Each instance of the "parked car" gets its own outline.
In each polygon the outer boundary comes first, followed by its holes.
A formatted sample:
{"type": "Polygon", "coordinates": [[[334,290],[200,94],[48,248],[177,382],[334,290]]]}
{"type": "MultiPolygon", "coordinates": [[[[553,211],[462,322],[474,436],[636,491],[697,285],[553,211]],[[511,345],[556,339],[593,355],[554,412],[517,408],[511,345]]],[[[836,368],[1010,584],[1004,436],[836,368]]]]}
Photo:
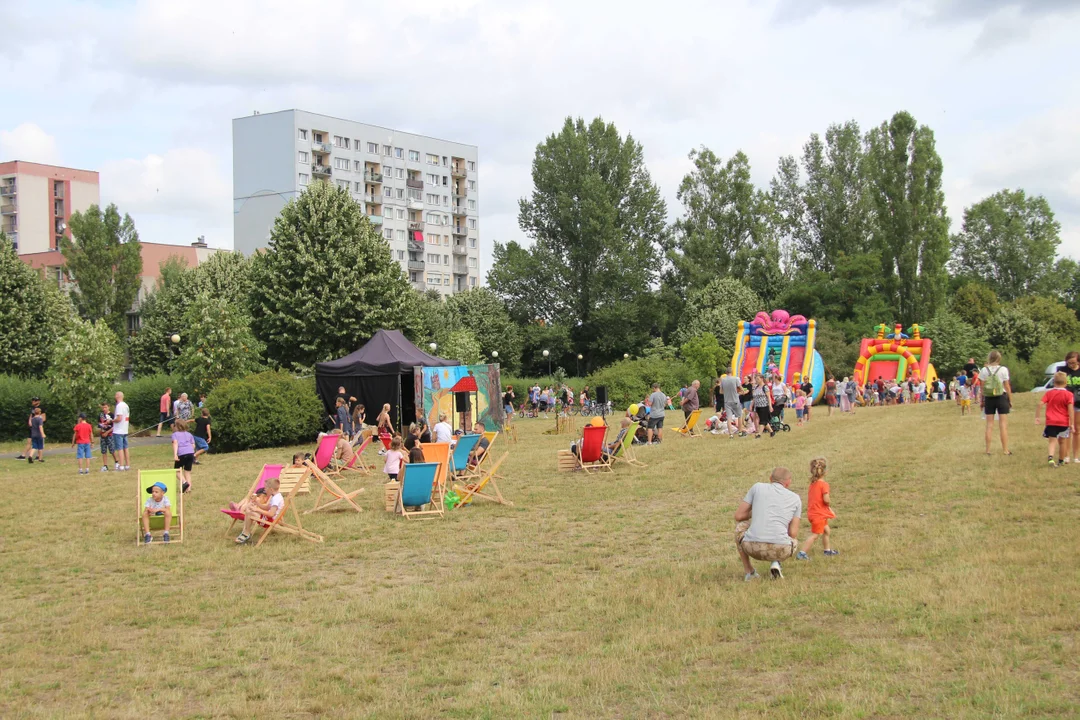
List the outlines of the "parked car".
{"type": "Polygon", "coordinates": [[[1044,373],[1044,383],[1040,386],[1033,388],[1031,392],[1036,393],[1041,393],[1045,392],[1053,387],[1053,376],[1058,371],[1064,371],[1067,367],[1065,362],[1052,363],[1047,367],[1044,373]]]}

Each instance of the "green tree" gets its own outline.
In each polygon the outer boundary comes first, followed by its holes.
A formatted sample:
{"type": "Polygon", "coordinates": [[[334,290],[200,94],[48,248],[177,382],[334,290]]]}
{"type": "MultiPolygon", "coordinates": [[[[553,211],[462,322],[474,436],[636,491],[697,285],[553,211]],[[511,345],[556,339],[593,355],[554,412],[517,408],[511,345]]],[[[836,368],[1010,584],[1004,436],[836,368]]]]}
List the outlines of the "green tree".
{"type": "Polygon", "coordinates": [[[1014,306],[1028,317],[1035,322],[1041,335],[1051,335],[1062,340],[1080,340],[1080,321],[1073,310],[1059,301],[1049,298],[1037,296],[1026,296],[1015,301],[1014,306]]]}
{"type": "Polygon", "coordinates": [[[962,368],[967,362],[968,358],[985,358],[989,350],[989,346],[984,335],[978,330],[954,313],[942,310],[922,326],[922,336],[932,340],[932,355],[931,360],[942,377],[949,377],[962,368]]]}
{"type": "Polygon", "coordinates": [[[457,360],[466,365],[482,363],[481,344],[470,330],[464,329],[456,329],[448,332],[442,342],[438,346],[438,355],[446,359],[457,360]]]}
{"type": "Polygon", "coordinates": [[[38,272],[19,259],[9,239],[0,232],[0,348],[0,365],[5,373],[17,375],[40,375],[48,365],[56,337],[70,326],[74,316],[74,309],[69,298],[53,284],[44,282],[38,272]]]}
{"type": "Polygon", "coordinates": [[[123,353],[119,339],[103,319],[93,322],[75,318],[65,332],[59,336],[52,350],[52,357],[46,376],[47,381],[57,399],[64,405],[89,413],[109,397],[123,368],[123,353]]]}
{"type": "Polygon", "coordinates": [[[1029,360],[1032,352],[1038,345],[1043,336],[1037,323],[1020,309],[1012,305],[1004,307],[990,319],[985,328],[987,339],[992,346],[1000,349],[1005,348],[1011,348],[1025,361],[1029,360]]]}
{"type": "Polygon", "coordinates": [[[310,185],[299,197],[287,203],[275,221],[267,251],[255,256],[252,265],[252,325],[257,337],[266,344],[267,357],[285,366],[295,363],[309,365],[351,352],[379,328],[395,328],[414,333],[420,320],[411,313],[410,287],[399,265],[393,260],[388,246],[346,190],[321,181],[310,185]]]}
{"type": "Polygon", "coordinates": [[[572,338],[577,348],[587,348],[594,314],[608,304],[629,301],[648,291],[660,273],[659,250],[667,232],[665,203],[645,167],[641,145],[628,135],[624,140],[613,125],[597,118],[586,126],[584,120],[567,118],[560,133],[551,135],[537,147],[532,167],[533,190],[531,196],[520,200],[519,225],[526,234],[537,242],[533,255],[549,265],[557,280],[542,290],[536,301],[544,303],[535,319],[554,320],[580,329],[572,338]]]}
{"type": "Polygon", "coordinates": [[[849,341],[846,335],[840,327],[826,320],[818,318],[816,322],[815,347],[820,354],[828,372],[834,375],[839,379],[846,375],[852,374],[860,353],[860,342],[849,341]]]}
{"type": "Polygon", "coordinates": [[[155,288],[140,304],[140,327],[128,342],[129,357],[135,376],[148,376],[158,374],[169,374],[178,348],[171,343],[171,335],[181,333],[183,326],[183,315],[190,298],[195,294],[195,272],[187,268],[185,263],[177,258],[171,258],[162,264],[155,288]]]}
{"type": "Polygon", "coordinates": [[[970,324],[978,328],[984,327],[989,320],[1000,309],[996,293],[990,288],[978,281],[970,281],[958,288],[949,301],[949,310],[970,324]]]}
{"type": "Polygon", "coordinates": [[[707,387],[711,384],[713,378],[717,377],[725,370],[731,359],[731,352],[722,348],[714,334],[706,332],[692,338],[682,345],[679,351],[682,358],[693,370],[696,377],[707,387]]]}
{"type": "Polygon", "coordinates": [[[494,242],[491,267],[487,277],[488,286],[505,304],[512,318],[521,325],[540,320],[552,323],[562,308],[554,296],[554,288],[556,284],[555,257],[540,244],[528,249],[513,241],[504,244],[494,242]]]}
{"type": "Polygon", "coordinates": [[[1054,260],[1060,241],[1060,225],[1045,198],[1041,196],[1029,197],[1021,190],[1003,190],[965,209],[962,231],[953,237],[954,253],[950,268],[957,274],[978,279],[995,289],[1002,300],[1009,301],[1031,294],[1062,290],[1055,281],[1054,260]]]}
{"type": "Polygon", "coordinates": [[[947,282],[946,264],[949,254],[948,220],[941,183],[943,164],[936,150],[933,131],[925,125],[919,126],[912,115],[906,112],[898,112],[887,122],[869,132],[866,141],[866,163],[868,184],[875,209],[876,245],[881,254],[886,298],[904,324],[924,321],[944,305],[947,282]]]}
{"type": "Polygon", "coordinates": [[[715,336],[722,347],[733,347],[740,319],[749,322],[758,312],[767,309],[761,299],[742,282],[733,278],[720,278],[712,281],[704,288],[689,295],[679,326],[674,334],[675,341],[680,345],[704,333],[710,333],[715,336]]]}
{"type": "Polygon", "coordinates": [[[122,218],[114,203],[102,210],[98,205],[92,205],[83,213],[75,212],[70,219],[71,239],[61,238],[60,249],[64,257],[67,271],[76,284],[71,297],[81,317],[94,321],[102,319],[120,336],[126,333],[126,315],[136,300],[141,283],[142,268],[141,247],[133,220],[126,213],[122,218]]]}
{"type": "Polygon", "coordinates": [[[221,380],[240,378],[262,369],[262,345],[254,336],[250,328],[250,319],[246,312],[235,303],[223,297],[217,297],[203,290],[188,303],[183,315],[180,332],[181,340],[179,354],[171,364],[172,369],[183,381],[185,386],[196,392],[210,393],[221,380]]]}
{"type": "Polygon", "coordinates": [[[517,324],[513,322],[503,301],[489,288],[473,288],[467,291],[448,297],[445,302],[449,324],[454,327],[470,331],[478,342],[482,352],[489,357],[492,351],[498,351],[500,366],[510,372],[519,368],[523,344],[517,324]]]}
{"type": "Polygon", "coordinates": [[[755,187],[751,179],[749,159],[740,151],[725,162],[705,147],[690,152],[689,157],[695,168],[682,179],[677,195],[685,209],[685,215],[675,223],[675,238],[668,255],[683,288],[689,291],[702,289],[714,279],[729,276],[745,280],[754,273],[768,275],[769,269],[763,270],[755,266],[773,264],[778,267],[779,255],[770,224],[771,205],[768,195],[755,187]]]}

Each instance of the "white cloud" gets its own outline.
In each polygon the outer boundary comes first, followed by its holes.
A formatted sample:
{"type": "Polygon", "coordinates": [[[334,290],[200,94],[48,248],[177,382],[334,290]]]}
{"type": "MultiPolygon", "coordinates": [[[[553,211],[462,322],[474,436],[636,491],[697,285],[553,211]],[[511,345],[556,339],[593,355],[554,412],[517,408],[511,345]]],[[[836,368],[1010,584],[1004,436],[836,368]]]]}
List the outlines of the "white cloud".
{"type": "Polygon", "coordinates": [[[49,164],[58,164],[60,155],[59,155],[55,138],[47,133],[35,123],[25,122],[10,130],[0,130],[0,161],[17,160],[49,164]]]}
{"type": "Polygon", "coordinates": [[[161,237],[147,237],[143,225],[143,220],[154,223],[158,233],[167,232],[168,224],[160,222],[160,218],[183,218],[185,235],[175,240],[194,239],[190,234],[205,234],[214,246],[231,246],[231,182],[223,175],[218,158],[205,150],[194,148],[178,148],[159,155],[149,155],[140,159],[124,159],[105,162],[100,168],[103,202],[115,202],[121,210],[132,215],[144,240],[162,242],[161,237]]]}

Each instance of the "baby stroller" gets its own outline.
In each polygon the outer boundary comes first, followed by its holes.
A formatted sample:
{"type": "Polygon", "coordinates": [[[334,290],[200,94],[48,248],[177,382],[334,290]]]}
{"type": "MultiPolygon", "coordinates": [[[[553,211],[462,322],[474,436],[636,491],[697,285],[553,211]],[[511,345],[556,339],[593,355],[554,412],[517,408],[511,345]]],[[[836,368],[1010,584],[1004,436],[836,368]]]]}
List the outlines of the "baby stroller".
{"type": "Polygon", "coordinates": [[[791,432],[791,426],[783,422],[781,418],[785,405],[781,404],[773,405],[772,412],[770,416],[768,427],[771,436],[775,436],[775,434],[782,431],[787,432],[791,432]]]}

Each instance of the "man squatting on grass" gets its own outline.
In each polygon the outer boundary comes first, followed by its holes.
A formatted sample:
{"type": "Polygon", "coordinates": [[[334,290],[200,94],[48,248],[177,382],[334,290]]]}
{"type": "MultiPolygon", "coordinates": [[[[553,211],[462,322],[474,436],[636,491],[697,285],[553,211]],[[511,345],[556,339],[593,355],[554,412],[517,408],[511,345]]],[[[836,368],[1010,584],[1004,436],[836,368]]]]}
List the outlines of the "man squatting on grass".
{"type": "Polygon", "coordinates": [[[735,512],[735,542],[745,570],[745,580],[749,581],[759,577],[749,558],[771,562],[770,572],[774,579],[782,579],[780,561],[793,557],[798,550],[797,538],[802,505],[799,495],[789,490],[793,475],[787,468],[777,467],[772,471],[769,483],[757,483],[752,486],[735,512]]]}

